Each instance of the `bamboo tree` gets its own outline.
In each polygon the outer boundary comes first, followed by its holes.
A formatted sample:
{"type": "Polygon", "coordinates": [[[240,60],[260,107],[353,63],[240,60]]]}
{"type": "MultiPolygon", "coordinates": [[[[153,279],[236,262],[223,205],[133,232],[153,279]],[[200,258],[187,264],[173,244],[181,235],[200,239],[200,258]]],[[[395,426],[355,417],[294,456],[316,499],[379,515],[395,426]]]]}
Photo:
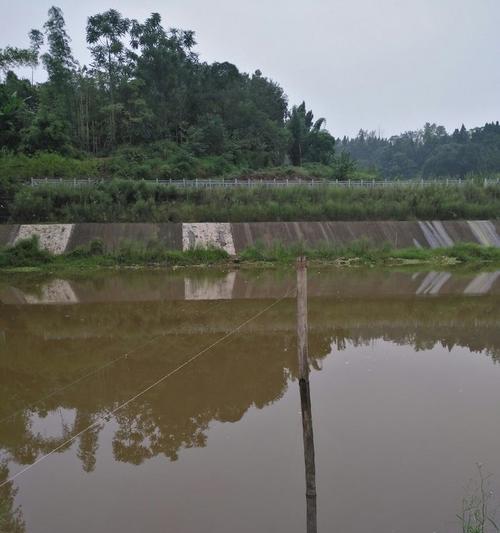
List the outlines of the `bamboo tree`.
{"type": "Polygon", "coordinates": [[[126,49],[122,40],[129,30],[131,23],[130,19],[124,18],[117,10],[111,9],[106,12],[89,17],[87,25],[87,40],[93,59],[93,66],[96,71],[106,72],[110,104],[109,108],[110,116],[109,138],[111,147],[116,145],[116,116],[115,93],[117,84],[124,75],[126,64],[126,49]]]}

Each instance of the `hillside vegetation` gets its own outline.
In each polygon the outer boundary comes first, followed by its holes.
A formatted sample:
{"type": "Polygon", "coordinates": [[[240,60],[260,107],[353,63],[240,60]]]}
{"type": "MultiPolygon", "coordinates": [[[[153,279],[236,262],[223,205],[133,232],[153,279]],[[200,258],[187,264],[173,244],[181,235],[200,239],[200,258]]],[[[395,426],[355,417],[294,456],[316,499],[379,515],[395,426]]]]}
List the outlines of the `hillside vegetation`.
{"type": "Polygon", "coordinates": [[[485,186],[481,184],[469,184],[461,187],[440,185],[422,187],[396,186],[385,189],[341,189],[325,186],[313,188],[299,185],[283,189],[251,188],[223,189],[185,189],[143,181],[111,180],[87,187],[75,188],[69,185],[20,186],[17,181],[3,182],[4,187],[0,194],[4,199],[0,212],[4,221],[24,223],[45,222],[232,222],[266,221],[333,220],[492,219],[500,217],[500,185],[485,186]]]}
{"type": "Polygon", "coordinates": [[[449,135],[443,127],[427,123],[423,129],[387,139],[362,130],[355,139],[335,139],[326,128],[325,120],[314,116],[304,103],[290,106],[284,88],[258,70],[248,75],[229,62],[208,63],[200,60],[194,31],[165,27],[158,12],[141,21],[128,18],[113,9],[89,16],[84,31],[91,57],[91,64],[83,65],[74,57],[62,9],[52,6],[43,27],[28,31],[25,48],[17,48],[1,42],[0,55],[0,178],[61,177],[96,177],[128,179],[185,179],[236,176],[252,177],[262,175],[315,176],[327,179],[432,176],[464,176],[470,173],[490,175],[500,171],[500,125],[496,122],[469,131],[463,127],[449,135]],[[43,67],[45,82],[34,83],[35,71],[43,67]],[[32,69],[30,79],[19,77],[20,67],[32,69]]]}
{"type": "Polygon", "coordinates": [[[165,28],[158,12],[143,21],[129,19],[113,9],[88,17],[85,35],[92,59],[90,65],[80,65],[73,55],[61,8],[52,7],[43,28],[29,31],[29,45],[25,50],[8,46],[0,50],[0,71],[4,73],[0,89],[0,142],[4,160],[0,162],[0,172],[11,177],[42,174],[43,165],[34,164],[30,159],[37,154],[55,153],[67,158],[68,164],[58,163],[58,175],[102,173],[116,177],[144,178],[149,177],[187,178],[217,175],[236,170],[243,173],[289,162],[294,166],[313,161],[331,166],[334,162],[334,138],[325,128],[325,119],[316,120],[304,103],[290,108],[283,88],[257,70],[252,74],[242,73],[230,62],[205,63],[198,58],[194,31],[165,28]],[[40,62],[46,71],[47,81],[39,84],[16,76],[16,67],[27,66],[36,69],[40,62]]]}

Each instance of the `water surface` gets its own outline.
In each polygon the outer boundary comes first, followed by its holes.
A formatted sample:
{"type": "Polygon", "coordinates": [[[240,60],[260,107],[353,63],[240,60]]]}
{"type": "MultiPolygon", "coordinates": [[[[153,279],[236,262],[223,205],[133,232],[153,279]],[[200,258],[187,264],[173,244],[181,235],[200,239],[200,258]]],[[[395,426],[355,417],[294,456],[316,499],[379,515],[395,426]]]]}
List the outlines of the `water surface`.
{"type": "MultiPolygon", "coordinates": [[[[0,284],[0,476],[3,481],[53,450],[60,449],[0,489],[3,507],[11,511],[10,531],[48,532],[268,532],[305,532],[305,481],[295,329],[294,273],[285,271],[169,273],[158,271],[113,273],[75,279],[14,279],[0,284]],[[196,360],[113,414],[116,408],[215,342],[196,360]],[[19,522],[13,526],[17,506],[19,522]]],[[[310,384],[315,441],[318,521],[318,531],[406,533],[461,531],[456,519],[479,461],[492,473],[491,489],[500,490],[500,273],[348,271],[309,269],[309,326],[310,384]]]]}

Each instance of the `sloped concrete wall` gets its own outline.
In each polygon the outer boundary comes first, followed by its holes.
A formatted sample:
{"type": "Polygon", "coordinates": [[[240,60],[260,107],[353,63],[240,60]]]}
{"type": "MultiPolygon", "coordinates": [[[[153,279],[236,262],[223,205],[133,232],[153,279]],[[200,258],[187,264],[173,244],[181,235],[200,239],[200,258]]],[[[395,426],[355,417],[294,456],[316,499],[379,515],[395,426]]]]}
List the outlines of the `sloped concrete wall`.
{"type": "Polygon", "coordinates": [[[230,223],[184,223],[182,226],[182,246],[184,250],[190,249],[196,247],[207,247],[211,245],[215,245],[225,250],[231,255],[236,255],[231,225],[230,223]]]}
{"type": "Polygon", "coordinates": [[[4,225],[0,225],[0,246],[12,245],[22,239],[37,235],[42,247],[57,254],[72,250],[79,246],[87,245],[94,240],[101,239],[108,250],[116,249],[123,241],[143,242],[158,241],[170,249],[185,250],[197,246],[214,246],[224,249],[231,255],[237,254],[249,246],[259,243],[270,245],[278,242],[287,245],[303,243],[309,246],[317,246],[322,244],[345,245],[357,240],[366,239],[375,245],[389,244],[395,248],[417,247],[426,248],[446,247],[461,242],[467,242],[500,247],[500,221],[403,221],[301,222],[237,223],[167,223],[161,224],[141,223],[4,225]]]}
{"type": "Polygon", "coordinates": [[[37,236],[39,240],[40,247],[55,254],[62,254],[67,250],[69,241],[74,228],[74,224],[40,224],[38,225],[21,225],[14,240],[14,244],[21,240],[25,240],[37,236]]]}
{"type": "Polygon", "coordinates": [[[137,223],[84,223],[76,224],[67,248],[68,251],[72,250],[79,246],[84,246],[97,239],[102,240],[107,250],[115,250],[122,242],[127,241],[147,243],[153,241],[159,241],[170,249],[182,250],[182,224],[171,223],[167,224],[137,223]]]}

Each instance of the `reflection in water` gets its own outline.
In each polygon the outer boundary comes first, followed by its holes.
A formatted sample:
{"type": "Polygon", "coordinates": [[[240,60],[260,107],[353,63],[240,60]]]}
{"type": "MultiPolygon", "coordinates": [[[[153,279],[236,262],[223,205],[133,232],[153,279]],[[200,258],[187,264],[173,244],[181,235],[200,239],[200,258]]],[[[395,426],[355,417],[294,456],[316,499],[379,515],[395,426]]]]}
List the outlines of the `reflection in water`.
{"type": "MultiPolygon", "coordinates": [[[[318,521],[322,530],[332,529],[333,520],[343,532],[367,530],[384,533],[405,514],[413,517],[412,526],[394,531],[418,532],[435,526],[444,517],[431,507],[424,516],[411,514],[429,495],[451,520],[457,510],[439,500],[470,477],[460,466],[481,459],[500,433],[494,406],[500,402],[496,361],[500,360],[500,279],[496,273],[452,275],[442,283],[443,277],[361,270],[354,272],[316,273],[310,278],[308,307],[310,364],[321,371],[311,373],[315,396],[323,399],[315,404],[316,445],[323,451],[316,459],[321,480],[318,521]],[[421,474],[432,457],[436,457],[437,481],[421,474]],[[407,490],[413,495],[394,507],[381,501],[384,495],[395,500],[407,490]],[[351,508],[366,486],[376,498],[351,508]],[[412,382],[422,382],[423,397],[411,397],[412,382]],[[366,510],[369,520],[357,522],[351,517],[366,510]],[[391,389],[399,383],[406,385],[391,396],[391,389]],[[337,429],[326,432],[331,417],[337,429]],[[375,489],[371,480],[379,480],[381,490],[375,489]],[[429,425],[433,413],[440,424],[429,425]],[[441,442],[448,454],[439,456],[441,442]],[[337,357],[328,357],[334,345],[337,357]],[[416,294],[426,278],[425,289],[416,294]]],[[[19,493],[11,484],[2,486],[0,495],[8,531],[22,531],[22,520],[17,509],[22,504],[29,532],[84,531],[71,523],[80,506],[68,496],[82,493],[95,520],[112,520],[117,531],[163,531],[169,515],[173,531],[298,531],[304,495],[292,492],[304,483],[303,464],[305,459],[307,488],[315,474],[309,389],[294,351],[297,326],[295,300],[285,300],[162,387],[158,387],[81,436],[38,467],[17,479],[19,493]],[[296,456],[291,429],[297,408],[289,383],[299,380],[302,411],[304,455],[296,456]],[[258,425],[269,417],[273,438],[255,459],[245,443],[257,447],[268,427],[258,425]],[[287,471],[272,487],[280,455],[287,471]],[[142,509],[158,495],[166,494],[156,508],[142,509]],[[120,508],[111,508],[110,493],[119,492],[120,508]],[[122,488],[130,484],[138,495],[127,500],[122,488]],[[133,523],[136,514],[145,524],[133,523]],[[227,521],[219,522],[221,508],[227,521]]],[[[153,272],[115,274],[101,278],[74,281],[50,286],[62,288],[60,305],[56,303],[58,291],[20,283],[0,289],[0,450],[0,481],[11,475],[110,413],[115,407],[257,312],[295,283],[295,274],[274,272],[215,274],[205,277],[167,276],[153,272]]],[[[316,511],[312,490],[308,490],[308,529],[314,532],[316,511]]],[[[86,529],[100,532],[99,522],[86,529]]],[[[490,471],[496,468],[495,459],[488,461],[490,471]]]]}
{"type": "Polygon", "coordinates": [[[301,403],[303,433],[304,451],[306,490],[306,515],[307,533],[317,533],[317,504],[316,483],[315,460],[314,442],[312,418],[312,411],[310,393],[310,385],[308,379],[300,379],[299,383],[301,403]]]}
{"type": "Polygon", "coordinates": [[[314,442],[309,377],[307,303],[307,266],[305,257],[300,257],[297,261],[297,339],[300,395],[302,419],[304,454],[306,489],[306,515],[307,533],[317,533],[317,504],[315,458],[314,442]]]}
{"type": "Polygon", "coordinates": [[[464,294],[485,294],[489,293],[492,289],[495,283],[500,276],[500,272],[485,272],[477,275],[467,286],[464,291],[464,294]]]}
{"type": "Polygon", "coordinates": [[[431,272],[426,275],[421,284],[417,289],[416,294],[430,294],[434,295],[439,293],[441,289],[448,281],[451,277],[451,274],[447,272],[431,272]]]}
{"type": "MultiPolygon", "coordinates": [[[[14,500],[18,490],[13,487],[13,483],[7,483],[0,487],[0,531],[3,533],[25,533],[25,525],[21,511],[16,505],[14,500]]],[[[9,471],[7,461],[3,460],[0,463],[0,484],[2,484],[8,479],[9,471]]]]}
{"type": "MultiPolygon", "coordinates": [[[[99,273],[87,279],[78,278],[70,280],[54,279],[42,280],[37,284],[21,278],[7,283],[0,283],[0,304],[65,304],[145,301],[254,299],[267,298],[278,298],[296,284],[289,271],[221,271],[177,273],[173,272],[166,275],[160,271],[143,272],[99,273]]],[[[345,297],[376,297],[401,295],[453,295],[500,294],[500,272],[463,273],[459,272],[421,272],[411,273],[379,270],[373,271],[360,270],[354,271],[336,269],[321,271],[321,275],[312,277],[309,288],[309,295],[313,297],[330,296],[341,293],[345,297]]]]}

